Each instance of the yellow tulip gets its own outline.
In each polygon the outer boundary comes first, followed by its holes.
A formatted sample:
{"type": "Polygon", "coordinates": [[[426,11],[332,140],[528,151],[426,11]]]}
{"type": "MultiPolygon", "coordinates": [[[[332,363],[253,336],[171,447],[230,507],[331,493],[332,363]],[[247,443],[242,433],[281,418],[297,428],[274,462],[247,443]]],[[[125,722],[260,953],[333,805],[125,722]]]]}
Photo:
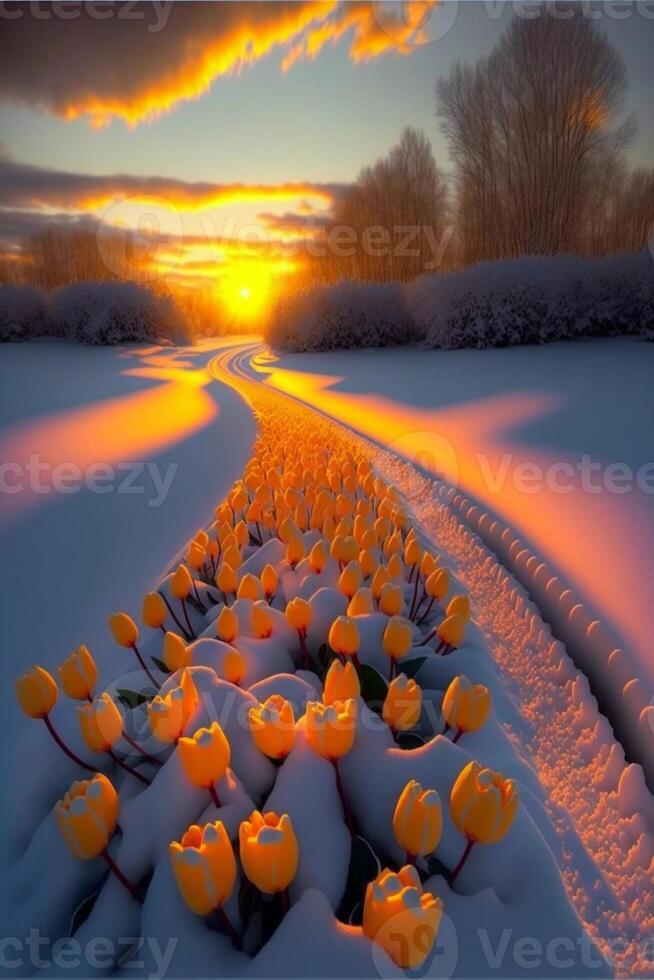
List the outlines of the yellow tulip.
{"type": "Polygon", "coordinates": [[[268,638],[272,635],[273,629],[273,624],[268,605],[265,601],[260,600],[254,603],[252,610],[252,628],[257,638],[262,639],[268,638]]]}
{"type": "Polygon", "coordinates": [[[428,577],[425,583],[425,591],[428,597],[436,600],[440,600],[445,597],[450,587],[450,578],[448,570],[444,568],[436,568],[428,577]]]}
{"type": "Polygon", "coordinates": [[[454,882],[465,863],[475,843],[487,844],[496,843],[503,839],[511,828],[519,807],[519,796],[517,787],[513,780],[504,778],[500,774],[481,767],[479,763],[472,761],[465,766],[455,781],[450,794],[450,809],[453,823],[467,838],[467,845],[459,862],[450,875],[450,884],[454,882]]]}
{"type": "Polygon", "coordinates": [[[373,548],[365,548],[360,551],[358,559],[361,570],[364,577],[369,577],[374,576],[379,567],[379,561],[376,552],[373,548]]]}
{"type": "Polygon", "coordinates": [[[45,718],[55,706],[58,698],[58,688],[52,676],[42,667],[35,665],[27,672],[19,677],[16,682],[16,696],[21,709],[26,715],[32,718],[45,718]]]}
{"type": "Polygon", "coordinates": [[[236,545],[231,545],[225,548],[222,553],[222,562],[236,571],[242,563],[242,554],[240,548],[236,545]]]}
{"type": "Polygon", "coordinates": [[[192,541],[189,545],[187,551],[187,562],[190,567],[197,571],[202,567],[206,559],[206,552],[205,548],[201,547],[196,541],[192,541]]]}
{"type": "Polygon", "coordinates": [[[238,618],[231,608],[224,606],[221,611],[216,620],[216,634],[219,639],[224,642],[230,644],[236,639],[239,629],[239,623],[238,618]]]}
{"type": "Polygon", "coordinates": [[[379,601],[384,587],[390,581],[390,577],[387,568],[380,564],[373,576],[371,583],[371,589],[375,600],[379,601]]]}
{"type": "Polygon", "coordinates": [[[381,543],[389,537],[391,532],[391,524],[389,519],[385,516],[379,516],[374,523],[373,528],[377,538],[378,543],[381,543]]]}
{"type": "Polygon", "coordinates": [[[237,598],[248,599],[255,601],[263,598],[263,590],[260,582],[258,578],[252,574],[248,573],[243,576],[239,584],[237,592],[237,598]]]}
{"type": "Polygon", "coordinates": [[[74,782],[63,798],[55,805],[55,816],[58,827],[71,852],[75,857],[86,860],[95,858],[105,850],[115,830],[119,808],[118,796],[112,784],[105,775],[98,773],[92,779],[74,782]]]}
{"type": "Polygon", "coordinates": [[[334,652],[342,656],[353,656],[357,654],[359,648],[360,640],[358,629],[355,620],[348,616],[339,616],[333,622],[330,628],[328,636],[328,641],[331,648],[334,652]]]}
{"type": "Polygon", "coordinates": [[[254,811],[248,820],[242,822],[239,829],[240,857],[244,872],[250,881],[263,893],[270,894],[285,891],[295,876],[299,858],[298,843],[288,814],[278,815],[272,812],[262,813],[254,811]]]}
{"type": "Polygon", "coordinates": [[[156,695],[148,704],[148,717],[153,735],[160,741],[166,743],[175,742],[183,732],[185,724],[185,699],[184,692],[180,686],[170,690],[164,695],[156,695]]]}
{"type": "Polygon", "coordinates": [[[339,578],[338,587],[339,591],[349,599],[351,599],[361,586],[362,580],[361,570],[357,561],[350,561],[341,573],[339,578]]]}
{"type": "Polygon", "coordinates": [[[136,625],[129,615],[123,612],[118,612],[108,616],[109,625],[114,638],[117,644],[126,648],[133,648],[138,638],[138,629],[136,625]]]}
{"type": "Polygon", "coordinates": [[[407,565],[411,567],[418,565],[422,558],[422,549],[416,537],[406,540],[404,552],[404,560],[407,565]]]}
{"type": "Polygon", "coordinates": [[[420,573],[426,580],[436,567],[436,560],[433,555],[426,551],[424,551],[420,564],[420,573]]]}
{"type": "Polygon", "coordinates": [[[251,707],[248,712],[248,719],[250,731],[254,742],[258,749],[269,758],[278,760],[286,757],[293,747],[295,740],[295,720],[292,705],[279,694],[273,694],[262,704],[257,707],[251,707]]]}
{"type": "Polygon", "coordinates": [[[388,582],[382,587],[379,599],[379,607],[380,611],[389,616],[401,616],[404,610],[404,600],[401,588],[388,582]]]}
{"type": "Polygon", "coordinates": [[[454,596],[450,601],[447,607],[446,615],[449,617],[455,614],[459,615],[467,622],[471,619],[471,609],[469,596],[465,594],[454,596]]]}
{"type": "Polygon", "coordinates": [[[260,578],[261,582],[266,598],[270,599],[275,595],[278,583],[278,578],[276,570],[271,564],[267,564],[262,570],[260,578]]]}
{"type": "Polygon", "coordinates": [[[308,602],[301,598],[297,597],[290,600],[286,608],[285,615],[290,626],[301,632],[305,632],[312,621],[313,616],[313,612],[312,608],[308,602]]]}
{"type": "Polygon", "coordinates": [[[239,512],[247,506],[248,500],[247,492],[241,487],[235,489],[230,496],[229,501],[234,512],[239,512]]]}
{"type": "Polygon", "coordinates": [[[329,705],[319,702],[306,702],[306,726],[307,740],[316,753],[333,762],[349,752],[353,746],[356,734],[357,703],[352,697],[343,701],[335,701],[329,705]]]}
{"type": "Polygon", "coordinates": [[[387,538],[386,538],[383,544],[383,550],[386,557],[396,553],[401,553],[403,548],[403,541],[401,533],[399,529],[397,529],[387,538]]]}
{"type": "Polygon", "coordinates": [[[142,620],[145,625],[152,629],[160,628],[164,625],[167,613],[167,609],[163,597],[157,592],[149,592],[144,598],[142,608],[142,620]]]}
{"type": "Polygon", "coordinates": [[[191,657],[189,648],[180,636],[172,632],[166,632],[164,637],[162,651],[162,658],[168,670],[173,673],[180,669],[189,665],[191,657]]]}
{"type": "Polygon", "coordinates": [[[400,554],[399,553],[395,553],[390,556],[387,565],[390,581],[402,581],[405,577],[405,567],[400,554]]]}
{"type": "Polygon", "coordinates": [[[379,944],[401,969],[417,969],[423,964],[434,944],[443,912],[443,903],[439,898],[423,890],[419,875],[414,867],[407,865],[397,873],[384,869],[366,888],[362,927],[364,934],[379,944]]]}
{"type": "Polygon", "coordinates": [[[462,733],[475,731],[481,728],[488,719],[491,708],[491,694],[488,688],[481,684],[473,684],[462,674],[453,679],[445,693],[442,704],[442,714],[448,726],[456,731],[456,735],[453,741],[457,741],[462,733]]]}
{"type": "Polygon", "coordinates": [[[215,577],[215,581],[218,589],[222,591],[225,596],[235,593],[237,588],[238,578],[236,571],[230,565],[223,562],[219,567],[215,577]]]}
{"type": "Polygon", "coordinates": [[[325,541],[319,540],[312,548],[309,555],[309,563],[313,572],[318,575],[323,571],[329,556],[325,541]]]}
{"type": "Polygon", "coordinates": [[[249,530],[246,523],[241,519],[236,525],[234,529],[234,534],[239,548],[242,549],[249,543],[249,530]]]}
{"type": "Polygon", "coordinates": [[[325,540],[331,542],[335,535],[336,525],[332,515],[328,514],[325,519],[322,526],[322,533],[325,540]]]}
{"type": "Polygon", "coordinates": [[[408,679],[404,674],[400,674],[389,684],[383,708],[383,720],[395,731],[404,731],[413,728],[419,721],[422,705],[422,691],[413,679],[408,679]]]}
{"type": "Polygon", "coordinates": [[[88,700],[98,679],[98,669],[93,657],[87,647],[83,643],[72,653],[66,659],[58,668],[62,687],[67,696],[76,700],[88,700]]]}
{"type": "Polygon", "coordinates": [[[348,607],[347,614],[349,617],[366,615],[374,612],[374,601],[370,588],[360,588],[351,599],[348,607]]]}
{"type": "Polygon", "coordinates": [[[200,547],[206,550],[209,544],[209,536],[205,530],[201,529],[196,532],[194,540],[200,547]]]}
{"type": "Polygon", "coordinates": [[[324,705],[332,704],[337,701],[346,701],[350,699],[357,699],[361,693],[359,677],[353,663],[348,660],[344,665],[337,659],[333,659],[326,675],[324,683],[323,699],[324,705]]]}
{"type": "Polygon", "coordinates": [[[377,549],[377,544],[378,544],[376,535],[373,529],[369,527],[363,534],[359,542],[362,551],[373,551],[377,549]]]}
{"type": "Polygon", "coordinates": [[[169,844],[169,855],[174,876],[181,895],[188,907],[197,915],[206,916],[219,907],[230,897],[236,880],[237,868],[232,845],[222,822],[218,821],[203,826],[193,825],[182,836],[180,842],[174,841],[169,844]]]}
{"type": "Polygon", "coordinates": [[[123,728],[123,720],[120,712],[109,693],[105,692],[90,703],[78,707],[78,717],[81,733],[87,746],[95,753],[103,753],[111,749],[121,736],[123,728]]]}
{"type": "Polygon", "coordinates": [[[413,630],[409,623],[398,616],[392,616],[388,621],[382,639],[383,648],[386,655],[393,660],[398,660],[404,658],[413,646],[413,630]]]}
{"type": "Polygon", "coordinates": [[[414,862],[416,857],[429,855],[435,850],[440,840],[442,831],[442,809],[439,795],[435,789],[425,790],[416,780],[409,780],[398,799],[394,813],[393,822],[394,835],[398,844],[414,862]]]}
{"type": "Polygon", "coordinates": [[[304,558],[305,554],[304,542],[301,537],[298,535],[292,537],[288,543],[286,549],[286,559],[293,569],[304,558]]]}
{"type": "Polygon", "coordinates": [[[239,685],[246,673],[247,665],[244,655],[235,647],[225,651],[222,661],[222,669],[221,671],[223,679],[235,685],[239,685]]]}
{"type": "Polygon", "coordinates": [[[444,619],[438,626],[436,630],[436,635],[440,641],[441,647],[448,648],[459,648],[463,642],[465,633],[466,622],[460,614],[456,613],[444,619]]]}
{"type": "Polygon", "coordinates": [[[172,595],[178,599],[183,600],[187,598],[192,588],[192,579],[188,568],[184,565],[180,564],[170,580],[170,590],[172,595]]]}
{"type": "Polygon", "coordinates": [[[231,754],[229,742],[218,722],[214,721],[210,726],[199,729],[190,737],[180,737],[177,744],[182,766],[187,777],[192,784],[199,787],[210,789],[224,776],[230,762],[231,754]]]}

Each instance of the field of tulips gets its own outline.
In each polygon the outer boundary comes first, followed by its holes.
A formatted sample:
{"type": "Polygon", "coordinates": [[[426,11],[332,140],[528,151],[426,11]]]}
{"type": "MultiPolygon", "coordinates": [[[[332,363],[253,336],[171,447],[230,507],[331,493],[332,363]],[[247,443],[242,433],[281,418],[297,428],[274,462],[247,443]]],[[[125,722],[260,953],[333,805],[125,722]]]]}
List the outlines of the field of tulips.
{"type": "MultiPolygon", "coordinates": [[[[119,610],[108,618],[123,673],[103,682],[91,652],[83,645],[63,661],[55,677],[37,665],[15,683],[23,713],[44,725],[43,753],[64,753],[79,772],[76,781],[62,787],[44,838],[67,869],[51,893],[72,936],[129,935],[175,937],[172,975],[281,975],[382,976],[420,968],[433,975],[484,973],[479,925],[492,945],[507,926],[543,937],[573,937],[578,950],[556,974],[609,973],[569,900],[543,830],[521,803],[517,782],[489,766],[488,753],[516,768],[494,713],[495,689],[504,703],[509,696],[482,646],[469,596],[458,582],[450,558],[414,524],[405,499],[374,467],[362,442],[307,409],[252,394],[260,431],[250,463],[207,528],[199,531],[159,585],[142,600],[141,623],[119,610]],[[77,713],[80,738],[71,746],[53,719],[65,702],[77,713]],[[544,903],[553,909],[547,923],[536,921],[544,903]]],[[[546,962],[536,975],[552,973],[546,962]]]]}

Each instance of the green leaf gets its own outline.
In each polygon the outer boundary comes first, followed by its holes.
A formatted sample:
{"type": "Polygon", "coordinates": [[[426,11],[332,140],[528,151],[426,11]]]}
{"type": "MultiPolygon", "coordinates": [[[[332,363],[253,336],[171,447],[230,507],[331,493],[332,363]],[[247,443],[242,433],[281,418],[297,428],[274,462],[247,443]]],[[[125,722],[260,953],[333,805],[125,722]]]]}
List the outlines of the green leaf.
{"type": "Polygon", "coordinates": [[[337,912],[337,919],[355,925],[359,925],[362,919],[363,903],[367,886],[370,881],[374,880],[381,870],[381,862],[371,844],[361,836],[355,835],[352,839],[350,861],[345,891],[337,912]]]}
{"type": "Polygon", "coordinates": [[[159,671],[166,674],[170,674],[171,672],[163,660],[153,656],[150,656],[153,662],[159,671]]]}
{"type": "Polygon", "coordinates": [[[376,669],[367,664],[362,664],[360,672],[361,694],[369,708],[379,714],[381,713],[388,689],[386,681],[376,669]]]}
{"type": "Polygon", "coordinates": [[[399,670],[406,675],[407,678],[414,679],[424,663],[427,659],[426,655],[425,657],[418,657],[408,660],[401,660],[399,663],[399,670]]]}
{"type": "Polygon", "coordinates": [[[421,736],[415,733],[409,732],[400,732],[397,736],[397,745],[404,750],[409,750],[421,747],[425,744],[425,739],[421,736]]]}
{"type": "Polygon", "coordinates": [[[132,709],[150,700],[153,695],[149,695],[127,689],[117,689],[117,697],[127,708],[132,709]]]}

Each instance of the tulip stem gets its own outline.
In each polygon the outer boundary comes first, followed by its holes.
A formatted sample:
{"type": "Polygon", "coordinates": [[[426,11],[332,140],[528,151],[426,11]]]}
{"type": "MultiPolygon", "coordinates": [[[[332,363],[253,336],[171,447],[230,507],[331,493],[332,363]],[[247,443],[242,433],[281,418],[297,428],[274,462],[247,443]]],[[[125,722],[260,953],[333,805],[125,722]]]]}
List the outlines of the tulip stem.
{"type": "Polygon", "coordinates": [[[186,630],[179,620],[167,598],[160,590],[158,594],[162,597],[169,612],[177,626],[187,641],[191,641],[191,637],[187,634],[186,630]]]}
{"type": "Polygon", "coordinates": [[[281,898],[283,913],[285,916],[290,910],[290,896],[288,886],[281,892],[281,898]]]}
{"type": "Polygon", "coordinates": [[[194,631],[191,625],[188,613],[186,600],[182,597],[181,602],[184,615],[187,626],[192,639],[196,639],[194,631]]]}
{"type": "Polygon", "coordinates": [[[142,755],[145,760],[157,766],[161,766],[163,762],[148,753],[133,739],[123,729],[122,736],[124,740],[142,755]]]}
{"type": "Polygon", "coordinates": [[[146,777],[127,764],[116,755],[110,747],[107,751],[108,755],[112,758],[114,762],[145,785],[150,785],[151,781],[146,777]]]}
{"type": "Polygon", "coordinates": [[[346,798],[341,778],[337,758],[330,761],[332,761],[335,773],[336,783],[337,788],[344,814],[346,823],[351,836],[354,836],[352,815],[346,798]]]}
{"type": "MultiPolygon", "coordinates": [[[[432,597],[425,611],[421,617],[417,621],[417,626],[421,625],[423,621],[427,618],[433,606],[435,599],[436,598],[432,597]]],[[[417,614],[419,606],[415,613],[417,614]]]]}
{"type": "Polygon", "coordinates": [[[202,611],[206,613],[206,607],[202,601],[199,595],[195,581],[192,576],[192,584],[195,596],[197,601],[200,606],[202,611]]]}
{"type": "Polygon", "coordinates": [[[163,634],[165,635],[167,631],[164,625],[162,624],[161,623],[159,627],[163,634]]]}
{"type": "Polygon", "coordinates": [[[44,715],[42,719],[55,742],[68,757],[74,762],[84,768],[94,772],[100,772],[100,769],[84,761],[71,750],[68,747],[56,731],[48,715],[44,715]]]}
{"type": "Polygon", "coordinates": [[[452,740],[452,743],[455,744],[457,743],[462,735],[464,730],[462,729],[458,729],[455,735],[452,740]]]}
{"type": "MultiPolygon", "coordinates": [[[[409,617],[412,621],[415,609],[417,599],[419,582],[420,577],[418,573],[416,573],[412,600],[410,610],[409,617]]],[[[413,575],[413,570],[417,568],[417,566],[412,566],[412,573],[413,575]]],[[[409,583],[411,580],[409,578],[409,583]]]]}
{"type": "Polygon", "coordinates": [[[143,903],[142,897],[140,897],[131,883],[121,871],[115,862],[111,857],[106,847],[101,853],[101,855],[111,870],[126,889],[139,904],[143,903]]]}
{"type": "Polygon", "coordinates": [[[393,680],[395,673],[396,662],[394,657],[390,657],[389,678],[389,684],[393,680]]]}
{"type": "Polygon", "coordinates": [[[405,863],[412,866],[416,866],[417,859],[416,855],[411,854],[407,851],[405,854],[405,863]]]}
{"type": "Polygon", "coordinates": [[[310,662],[308,649],[307,649],[305,637],[306,637],[306,631],[302,629],[303,630],[298,630],[300,649],[302,654],[303,662],[303,666],[305,670],[310,669],[310,662]]]}
{"type": "Polygon", "coordinates": [[[223,906],[217,906],[213,913],[206,920],[209,927],[216,931],[223,931],[227,933],[231,939],[234,945],[237,949],[241,948],[240,940],[237,932],[231,921],[224,910],[223,906]],[[222,930],[216,929],[217,922],[221,924],[222,930]]]}
{"type": "Polygon", "coordinates": [[[135,642],[131,646],[142,668],[143,669],[156,690],[159,686],[153,676],[142,657],[142,656],[135,642]]]}
{"type": "Polygon", "coordinates": [[[469,856],[475,841],[473,840],[468,840],[465,848],[460,860],[450,875],[449,880],[450,886],[453,885],[469,856]]]}
{"type": "Polygon", "coordinates": [[[208,789],[215,807],[218,808],[217,809],[221,807],[221,803],[217,792],[214,784],[213,783],[209,785],[208,789]]]}

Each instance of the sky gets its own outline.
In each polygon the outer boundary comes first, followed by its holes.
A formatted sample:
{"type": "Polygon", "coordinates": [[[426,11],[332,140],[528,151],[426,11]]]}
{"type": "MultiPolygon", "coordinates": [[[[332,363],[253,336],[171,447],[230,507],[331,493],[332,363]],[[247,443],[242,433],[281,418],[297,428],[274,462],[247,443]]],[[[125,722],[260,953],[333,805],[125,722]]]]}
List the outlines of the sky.
{"type": "MultiPolygon", "coordinates": [[[[231,256],[215,245],[253,223],[271,237],[287,237],[307,213],[323,217],[340,185],[353,181],[361,168],[389,150],[406,124],[424,129],[432,143],[437,161],[447,171],[451,165],[435,112],[435,83],[458,60],[472,62],[491,51],[511,18],[534,8],[500,2],[384,3],[295,0],[285,3],[151,3],[123,8],[104,5],[58,5],[66,20],[45,3],[19,8],[6,3],[0,13],[0,209],[0,246],[12,248],[22,228],[32,231],[41,223],[81,215],[114,224],[140,222],[145,211],[166,232],[187,244],[173,248],[176,275],[197,271],[197,279],[226,271],[231,256]]],[[[651,165],[654,160],[654,113],[650,104],[654,83],[654,0],[648,2],[584,6],[609,36],[626,64],[629,82],[625,112],[635,112],[640,128],[629,153],[633,165],[651,165]]]]}

